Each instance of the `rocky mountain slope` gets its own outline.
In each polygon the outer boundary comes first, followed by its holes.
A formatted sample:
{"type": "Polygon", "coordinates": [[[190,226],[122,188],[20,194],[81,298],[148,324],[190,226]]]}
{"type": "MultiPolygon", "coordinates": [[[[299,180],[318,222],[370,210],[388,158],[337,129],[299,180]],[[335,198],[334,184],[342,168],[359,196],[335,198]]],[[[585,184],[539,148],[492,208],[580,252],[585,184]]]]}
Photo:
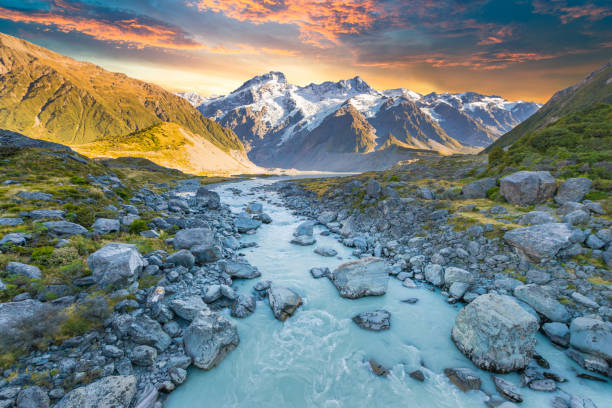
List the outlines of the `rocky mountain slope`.
{"type": "MultiPolygon", "coordinates": [[[[180,94],[198,107],[202,114],[235,131],[247,148],[250,159],[260,165],[271,167],[295,167],[309,170],[339,168],[352,171],[355,163],[372,162],[364,156],[387,148],[401,146],[404,151],[403,158],[412,158],[411,149],[425,149],[445,154],[473,152],[492,143],[496,138],[527,118],[539,108],[538,104],[526,102],[510,102],[495,96],[485,96],[474,93],[421,95],[406,89],[394,89],[381,92],[372,88],[359,77],[335,82],[327,82],[300,87],[288,83],[281,72],[270,72],[251,79],[226,96],[202,99],[192,93],[180,94]],[[361,149],[364,138],[368,139],[366,152],[361,149]],[[339,118],[344,118],[344,127],[339,131],[339,118]],[[313,162],[321,163],[324,168],[314,168],[313,162]],[[317,146],[316,139],[327,147],[317,146]],[[349,117],[347,105],[352,106],[349,117]]],[[[390,167],[395,162],[380,162],[375,169],[390,167]]]]}
{"type": "MultiPolygon", "coordinates": [[[[107,144],[112,140],[118,142],[125,138],[134,140],[133,135],[137,132],[152,128],[163,123],[174,123],[193,136],[195,145],[201,145],[203,149],[213,149],[216,156],[221,157],[222,169],[226,171],[247,171],[254,166],[248,162],[242,144],[233,132],[204,117],[185,100],[157,86],[130,78],[123,74],[109,72],[93,64],[77,61],[11,36],[0,34],[0,128],[18,132],[30,137],[66,144],[72,146],[101,141],[107,144]],[[235,160],[235,156],[241,156],[240,161],[235,160]]],[[[195,160],[186,156],[176,157],[176,163],[166,163],[178,168],[189,169],[180,163],[195,160]]],[[[100,155],[104,155],[105,151],[96,151],[100,155]]]]}
{"type": "Polygon", "coordinates": [[[592,106],[599,103],[612,104],[612,60],[610,60],[599,69],[591,73],[581,81],[565,89],[561,90],[554,94],[551,98],[539,111],[519,125],[501,137],[493,144],[487,148],[487,152],[498,146],[503,148],[508,146],[525,136],[533,132],[542,128],[564,116],[592,106]]]}

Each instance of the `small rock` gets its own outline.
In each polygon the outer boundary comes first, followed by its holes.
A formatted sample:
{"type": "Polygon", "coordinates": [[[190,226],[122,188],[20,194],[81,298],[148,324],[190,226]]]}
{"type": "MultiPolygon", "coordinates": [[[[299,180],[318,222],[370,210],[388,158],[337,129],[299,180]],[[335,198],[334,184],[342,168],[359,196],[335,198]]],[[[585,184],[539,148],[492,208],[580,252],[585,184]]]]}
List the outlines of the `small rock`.
{"type": "Polygon", "coordinates": [[[390,318],[391,314],[385,310],[380,309],[372,312],[364,312],[357,315],[352,318],[353,322],[363,329],[374,331],[386,330],[390,328],[390,318]]]}

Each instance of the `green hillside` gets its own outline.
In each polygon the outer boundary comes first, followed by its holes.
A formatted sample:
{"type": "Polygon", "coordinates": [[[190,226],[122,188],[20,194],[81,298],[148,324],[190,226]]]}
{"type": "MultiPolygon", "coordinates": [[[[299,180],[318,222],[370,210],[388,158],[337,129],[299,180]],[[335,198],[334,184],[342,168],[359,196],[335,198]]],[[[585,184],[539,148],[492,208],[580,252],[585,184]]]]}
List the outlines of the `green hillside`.
{"type": "Polygon", "coordinates": [[[505,148],[518,140],[522,137],[544,127],[550,123],[555,121],[565,115],[570,114],[598,103],[612,104],[612,60],[598,70],[590,74],[582,81],[556,93],[541,109],[529,118],[501,137],[494,143],[487,148],[484,152],[488,152],[497,147],[505,148]]]}
{"type": "Polygon", "coordinates": [[[233,132],[204,117],[185,100],[157,86],[130,78],[123,74],[109,72],[93,64],[77,61],[8,35],[0,34],[0,128],[12,130],[31,137],[75,145],[125,136],[164,122],[172,122],[209,141],[225,152],[232,150],[244,151],[242,144],[233,132]]]}

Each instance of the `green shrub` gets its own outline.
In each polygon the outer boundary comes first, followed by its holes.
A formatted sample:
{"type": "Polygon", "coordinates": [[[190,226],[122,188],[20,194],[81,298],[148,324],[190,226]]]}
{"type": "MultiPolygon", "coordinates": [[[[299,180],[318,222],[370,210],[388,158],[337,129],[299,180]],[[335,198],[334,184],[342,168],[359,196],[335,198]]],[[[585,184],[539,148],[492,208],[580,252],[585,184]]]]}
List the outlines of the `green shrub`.
{"type": "Polygon", "coordinates": [[[149,229],[149,227],[147,224],[147,222],[141,219],[136,219],[129,225],[128,230],[130,233],[134,234],[138,234],[141,232],[149,229]]]}
{"type": "Polygon", "coordinates": [[[504,151],[501,147],[497,146],[496,145],[488,154],[488,160],[490,165],[493,165],[501,161],[504,156],[504,151]]]}
{"type": "Polygon", "coordinates": [[[32,251],[31,258],[32,262],[38,265],[43,266],[50,266],[52,263],[52,255],[55,248],[50,246],[44,246],[36,248],[32,251]]]}

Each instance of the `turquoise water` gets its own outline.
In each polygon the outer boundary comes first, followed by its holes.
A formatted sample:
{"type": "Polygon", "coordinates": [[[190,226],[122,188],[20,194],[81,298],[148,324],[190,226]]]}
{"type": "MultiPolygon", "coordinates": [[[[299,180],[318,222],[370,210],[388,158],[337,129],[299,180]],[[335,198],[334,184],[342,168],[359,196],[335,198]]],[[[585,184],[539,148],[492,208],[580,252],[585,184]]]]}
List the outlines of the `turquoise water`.
{"type": "MultiPolygon", "coordinates": [[[[312,278],[308,269],[317,266],[333,267],[353,259],[350,249],[343,247],[334,238],[317,235],[322,229],[316,230],[317,245],[309,247],[300,247],[289,243],[296,226],[302,221],[281,205],[277,196],[271,192],[248,194],[252,188],[275,181],[267,179],[220,185],[215,188],[221,195],[222,201],[238,212],[250,201],[261,201],[274,223],[260,227],[256,234],[244,237],[244,241],[255,241],[260,246],[242,251],[250,263],[258,267],[264,280],[270,280],[295,290],[304,300],[304,305],[284,323],[275,320],[266,301],[258,302],[256,313],[245,319],[235,319],[242,342],[219,366],[208,372],[191,368],[186,382],[170,395],[165,406],[173,408],[195,407],[327,407],[483,407],[486,396],[480,392],[463,393],[443,376],[443,369],[450,367],[475,367],[456,348],[450,339],[450,332],[459,306],[447,304],[443,296],[426,288],[411,289],[403,287],[398,280],[391,278],[386,296],[350,300],[341,298],[329,280],[312,278]],[[360,329],[350,320],[356,313],[382,308],[391,312],[391,329],[383,332],[371,332],[360,329]],[[373,359],[392,370],[387,378],[375,376],[370,370],[368,359],[373,359]],[[312,253],[318,244],[332,247],[338,251],[338,258],[326,258],[312,253]],[[410,378],[408,373],[420,367],[427,379],[422,383],[410,378]],[[235,197],[228,187],[235,187],[243,190],[243,195],[235,197]],[[419,298],[416,304],[401,303],[408,297],[419,298]]],[[[601,408],[609,406],[612,386],[575,378],[577,366],[543,337],[539,335],[537,351],[551,363],[551,371],[570,379],[560,387],[565,392],[590,398],[601,408]]],[[[548,407],[556,393],[544,393],[521,388],[525,401],[520,405],[526,407],[548,407]]],[[[480,371],[484,390],[491,393],[495,391],[488,373],[480,371]]],[[[240,291],[250,291],[257,280],[234,283],[240,291]]],[[[503,376],[516,384],[521,384],[517,373],[503,376]]]]}

